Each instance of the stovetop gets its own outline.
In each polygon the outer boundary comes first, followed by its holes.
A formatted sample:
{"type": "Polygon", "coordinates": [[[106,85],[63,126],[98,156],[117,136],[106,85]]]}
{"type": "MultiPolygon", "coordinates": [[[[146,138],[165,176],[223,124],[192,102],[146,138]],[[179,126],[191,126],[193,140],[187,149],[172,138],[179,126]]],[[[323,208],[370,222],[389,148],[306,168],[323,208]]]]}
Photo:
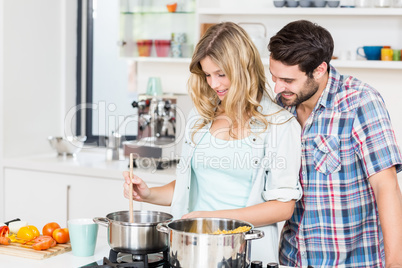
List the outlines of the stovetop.
{"type": "Polygon", "coordinates": [[[170,268],[169,262],[167,260],[168,258],[167,251],[162,252],[158,253],[148,254],[135,254],[135,255],[127,253],[122,253],[111,250],[110,249],[109,258],[105,257],[101,260],[82,266],[86,268],[93,267],[103,267],[107,268],[112,267],[119,268],[123,267],[140,268],[170,268]]]}

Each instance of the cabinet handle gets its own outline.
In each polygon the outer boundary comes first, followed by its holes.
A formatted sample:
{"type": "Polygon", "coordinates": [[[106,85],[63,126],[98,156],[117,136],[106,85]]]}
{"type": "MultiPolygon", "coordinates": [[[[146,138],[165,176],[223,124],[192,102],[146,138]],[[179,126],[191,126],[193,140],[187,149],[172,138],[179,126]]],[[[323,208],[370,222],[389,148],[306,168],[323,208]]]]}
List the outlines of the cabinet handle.
{"type": "Polygon", "coordinates": [[[69,185],[67,185],[66,194],[66,220],[67,218],[66,226],[68,223],[68,221],[70,217],[70,208],[69,210],[70,204],[70,192],[71,186],[69,185]]]}

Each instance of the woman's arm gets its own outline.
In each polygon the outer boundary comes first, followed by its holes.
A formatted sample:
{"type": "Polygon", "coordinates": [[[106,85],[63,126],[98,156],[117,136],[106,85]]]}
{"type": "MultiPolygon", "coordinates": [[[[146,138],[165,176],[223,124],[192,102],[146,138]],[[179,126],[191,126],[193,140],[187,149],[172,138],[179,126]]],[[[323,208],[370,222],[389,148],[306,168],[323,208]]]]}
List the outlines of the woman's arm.
{"type": "Polygon", "coordinates": [[[284,202],[274,200],[243,208],[227,210],[207,211],[198,211],[190,212],[181,218],[211,217],[229,218],[233,219],[246,221],[252,224],[256,227],[267,225],[278,222],[286,220],[290,218],[293,212],[295,204],[294,200],[288,202],[284,202]]]}

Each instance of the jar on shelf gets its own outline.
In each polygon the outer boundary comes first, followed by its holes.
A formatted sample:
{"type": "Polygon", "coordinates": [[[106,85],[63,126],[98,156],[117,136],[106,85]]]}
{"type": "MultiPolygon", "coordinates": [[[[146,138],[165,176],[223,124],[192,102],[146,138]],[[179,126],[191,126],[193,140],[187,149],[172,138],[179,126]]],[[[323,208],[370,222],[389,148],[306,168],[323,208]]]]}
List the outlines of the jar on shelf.
{"type": "Polygon", "coordinates": [[[390,46],[384,46],[381,50],[381,60],[384,61],[392,61],[393,57],[393,51],[390,46]]]}
{"type": "Polygon", "coordinates": [[[402,8],[402,0],[393,0],[392,7],[397,8],[402,8]]]}
{"type": "Polygon", "coordinates": [[[368,8],[373,6],[373,1],[371,0],[355,0],[355,7],[360,8],[368,8]]]}
{"type": "Polygon", "coordinates": [[[153,42],[152,40],[137,40],[137,43],[138,53],[140,57],[149,57],[151,53],[151,50],[153,42]]]}
{"type": "Polygon", "coordinates": [[[380,8],[390,7],[391,3],[391,0],[375,0],[374,2],[374,6],[380,8]]]}

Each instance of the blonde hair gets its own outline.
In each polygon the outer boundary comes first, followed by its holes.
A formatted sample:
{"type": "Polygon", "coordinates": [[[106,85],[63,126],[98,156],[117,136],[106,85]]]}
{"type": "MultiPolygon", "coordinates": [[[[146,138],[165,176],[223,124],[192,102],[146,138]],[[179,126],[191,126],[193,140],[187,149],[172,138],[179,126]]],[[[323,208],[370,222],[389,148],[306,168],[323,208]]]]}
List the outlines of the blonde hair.
{"type": "Polygon", "coordinates": [[[264,68],[258,51],[245,30],[236,24],[231,22],[223,22],[215,25],[209,28],[197,44],[190,65],[190,70],[191,74],[188,83],[189,93],[196,108],[202,118],[193,128],[194,130],[193,135],[207,124],[213,121],[218,115],[218,105],[225,112],[231,123],[229,133],[231,137],[237,137],[233,131],[235,128],[244,126],[244,119],[248,120],[253,117],[264,125],[263,132],[268,128],[268,122],[263,114],[258,111],[259,103],[265,92],[269,96],[267,89],[267,85],[264,68]],[[202,69],[200,61],[208,56],[223,71],[231,83],[230,89],[224,100],[220,103],[218,96],[211,88],[206,81],[206,76],[202,69]]]}

